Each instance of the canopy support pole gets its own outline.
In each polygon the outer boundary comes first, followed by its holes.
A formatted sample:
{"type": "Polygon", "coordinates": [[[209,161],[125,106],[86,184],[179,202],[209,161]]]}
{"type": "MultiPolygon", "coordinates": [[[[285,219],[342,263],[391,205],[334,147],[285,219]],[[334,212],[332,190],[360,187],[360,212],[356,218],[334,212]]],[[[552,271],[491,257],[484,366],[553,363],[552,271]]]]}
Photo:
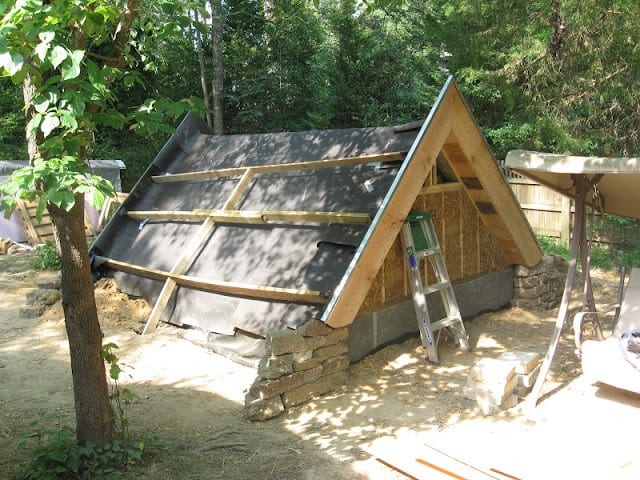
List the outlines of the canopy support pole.
{"type": "Polygon", "coordinates": [[[578,255],[582,257],[582,269],[585,280],[585,293],[589,291],[592,302],[593,297],[588,266],[589,250],[586,240],[585,229],[587,181],[587,176],[583,174],[573,175],[575,186],[575,216],[571,249],[571,257],[569,261],[567,276],[560,306],[550,344],[542,364],[540,372],[528,400],[531,407],[535,407],[541,394],[542,388],[556,351],[564,323],[567,317],[571,294],[575,286],[578,255]]]}

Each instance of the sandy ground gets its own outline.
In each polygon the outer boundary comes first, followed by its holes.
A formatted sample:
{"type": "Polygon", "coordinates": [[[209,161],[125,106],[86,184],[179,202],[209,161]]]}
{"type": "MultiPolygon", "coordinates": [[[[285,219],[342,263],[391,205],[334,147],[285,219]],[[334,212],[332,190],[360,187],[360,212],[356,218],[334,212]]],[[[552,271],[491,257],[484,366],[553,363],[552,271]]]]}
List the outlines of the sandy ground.
{"type": "MultiPolygon", "coordinates": [[[[485,314],[466,323],[474,352],[461,352],[444,342],[440,347],[441,365],[425,363],[418,338],[385,348],[349,368],[347,384],[342,389],[292,410],[269,422],[251,423],[243,415],[244,391],[253,379],[254,373],[188,340],[191,332],[163,325],[148,337],[137,335],[150,310],[144,301],[129,299],[108,282],[99,283],[95,292],[106,341],[116,343],[126,373],[122,383],[139,397],[128,413],[133,436],[157,435],[143,479],[354,479],[391,480],[408,478],[366,453],[386,438],[397,452],[419,451],[428,458],[429,445],[483,469],[494,468],[521,479],[575,478],[588,479],[640,479],[640,443],[636,440],[640,419],[640,396],[600,385],[591,385],[583,378],[570,333],[564,334],[546,388],[550,391],[534,411],[521,406],[485,418],[472,403],[459,395],[472,365],[482,357],[495,357],[506,350],[546,351],[555,320],[556,310],[539,314],[513,308],[485,314]]],[[[13,467],[25,459],[26,453],[15,448],[20,439],[34,429],[32,422],[37,421],[40,427],[73,426],[74,416],[67,341],[59,302],[38,319],[25,319],[18,316],[37,274],[29,268],[29,255],[0,256],[0,478],[10,478],[13,467]]],[[[617,274],[595,272],[595,291],[600,307],[615,302],[617,274]]]]}

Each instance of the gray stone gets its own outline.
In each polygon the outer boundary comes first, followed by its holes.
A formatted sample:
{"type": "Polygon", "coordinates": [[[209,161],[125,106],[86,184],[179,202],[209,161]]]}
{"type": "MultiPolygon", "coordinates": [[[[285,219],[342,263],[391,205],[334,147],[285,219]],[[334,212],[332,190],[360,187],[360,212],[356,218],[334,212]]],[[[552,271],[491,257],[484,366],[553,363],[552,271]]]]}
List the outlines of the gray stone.
{"type": "Polygon", "coordinates": [[[286,375],[274,380],[258,380],[254,382],[249,391],[250,394],[261,399],[267,399],[295,389],[306,383],[312,382],[319,378],[322,372],[322,367],[319,366],[312,369],[293,373],[289,375],[286,375]]]}
{"type": "Polygon", "coordinates": [[[314,337],[328,335],[334,330],[322,322],[318,320],[313,319],[298,327],[297,332],[304,337],[314,337]]]}
{"type": "Polygon", "coordinates": [[[308,349],[302,336],[291,330],[269,331],[266,337],[266,344],[267,352],[270,352],[272,356],[277,356],[289,353],[294,353],[303,351],[308,349]]]}
{"type": "Polygon", "coordinates": [[[258,375],[263,378],[268,379],[276,379],[287,374],[293,373],[293,365],[294,357],[292,353],[279,356],[263,357],[260,362],[258,370],[258,375]]]}
{"type": "Polygon", "coordinates": [[[39,317],[44,313],[46,309],[46,305],[36,305],[32,306],[26,307],[20,309],[19,314],[21,318],[35,318],[39,317]]]}
{"type": "Polygon", "coordinates": [[[248,419],[256,421],[264,421],[275,417],[283,413],[285,408],[279,395],[269,399],[260,399],[248,394],[245,397],[245,411],[248,419]]]}
{"type": "Polygon", "coordinates": [[[43,289],[54,289],[59,290],[61,286],[61,277],[59,271],[45,271],[39,273],[36,278],[35,283],[38,288],[43,289]]]}
{"type": "Polygon", "coordinates": [[[282,400],[285,407],[286,408],[301,404],[315,397],[319,396],[336,389],[344,385],[346,378],[346,374],[343,372],[336,372],[338,373],[323,377],[312,383],[303,386],[297,389],[287,392],[282,395],[282,400]]]}
{"type": "Polygon", "coordinates": [[[323,368],[322,373],[323,376],[327,376],[336,372],[345,370],[350,364],[349,357],[346,353],[337,357],[331,358],[323,362],[322,367],[323,368]]]}
{"type": "Polygon", "coordinates": [[[320,348],[314,351],[313,358],[318,360],[323,361],[332,357],[338,356],[344,353],[348,353],[348,346],[344,343],[338,344],[320,348]]]}
{"type": "Polygon", "coordinates": [[[26,298],[29,303],[35,305],[45,305],[49,306],[54,304],[61,298],[60,291],[56,289],[35,289],[28,293],[27,292],[26,298]]]}

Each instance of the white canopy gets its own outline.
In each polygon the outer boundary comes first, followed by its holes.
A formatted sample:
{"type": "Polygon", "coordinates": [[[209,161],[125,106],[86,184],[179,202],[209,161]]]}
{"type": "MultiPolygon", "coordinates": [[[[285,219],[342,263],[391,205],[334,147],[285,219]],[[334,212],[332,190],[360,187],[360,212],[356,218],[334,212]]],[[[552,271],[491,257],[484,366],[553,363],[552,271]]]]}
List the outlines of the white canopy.
{"type": "MultiPolygon", "coordinates": [[[[509,151],[504,164],[512,170],[520,174],[538,182],[564,195],[575,197],[574,175],[582,174],[587,176],[589,181],[595,181],[600,176],[597,186],[598,191],[602,198],[605,212],[617,215],[640,218],[640,157],[625,158],[603,157],[585,157],[518,150],[509,151]]],[[[592,204],[594,200],[594,189],[587,191],[586,204],[592,204]]]]}

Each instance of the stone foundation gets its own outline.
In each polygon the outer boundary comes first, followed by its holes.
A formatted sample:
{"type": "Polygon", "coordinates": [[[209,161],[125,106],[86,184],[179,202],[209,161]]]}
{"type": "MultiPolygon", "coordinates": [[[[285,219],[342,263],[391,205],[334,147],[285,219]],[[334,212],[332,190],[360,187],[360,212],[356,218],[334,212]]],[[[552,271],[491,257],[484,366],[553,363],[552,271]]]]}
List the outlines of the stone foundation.
{"type": "Polygon", "coordinates": [[[321,395],[344,385],[346,377],[345,371],[350,364],[348,352],[348,328],[333,329],[318,320],[312,320],[295,330],[268,332],[266,339],[266,354],[261,360],[258,370],[258,375],[245,397],[245,407],[248,418],[252,420],[265,420],[281,414],[288,408],[306,402],[314,397],[321,395]]]}
{"type": "Polygon", "coordinates": [[[540,311],[552,309],[560,303],[563,292],[568,267],[566,261],[560,257],[555,255],[545,254],[541,260],[536,266],[531,268],[521,265],[514,267],[514,296],[512,304],[525,310],[540,311]]]}

